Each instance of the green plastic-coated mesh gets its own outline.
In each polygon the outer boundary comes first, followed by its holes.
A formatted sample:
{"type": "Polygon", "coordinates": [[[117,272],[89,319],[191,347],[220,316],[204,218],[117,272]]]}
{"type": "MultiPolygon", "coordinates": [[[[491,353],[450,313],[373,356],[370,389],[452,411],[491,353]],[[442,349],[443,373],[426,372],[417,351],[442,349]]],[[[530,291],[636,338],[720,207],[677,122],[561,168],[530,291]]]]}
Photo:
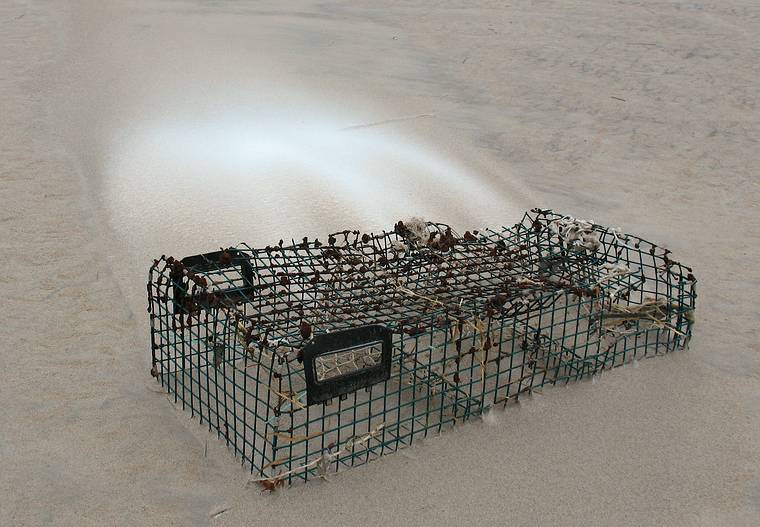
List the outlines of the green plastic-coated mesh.
{"type": "Polygon", "coordinates": [[[148,287],[153,375],[180,406],[225,441],[266,489],[318,477],[372,460],[499,405],[506,405],[543,386],[577,380],[638,358],[662,354],[688,345],[694,318],[696,280],[688,268],[670,258],[670,252],[637,237],[545,210],[533,209],[514,227],[457,233],[446,225],[416,220],[398,223],[392,231],[372,235],[349,230],[333,234],[323,243],[316,239],[256,249],[244,245],[181,259],[162,257],[151,266],[148,287]]]}

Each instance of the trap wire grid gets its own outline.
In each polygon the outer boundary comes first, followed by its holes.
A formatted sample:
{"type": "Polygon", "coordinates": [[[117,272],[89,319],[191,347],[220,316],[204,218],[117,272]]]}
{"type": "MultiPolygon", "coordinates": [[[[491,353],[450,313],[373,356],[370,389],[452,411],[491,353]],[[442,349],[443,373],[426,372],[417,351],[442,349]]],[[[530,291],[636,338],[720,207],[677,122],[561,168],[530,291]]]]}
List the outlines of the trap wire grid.
{"type": "Polygon", "coordinates": [[[642,357],[662,354],[688,345],[694,319],[696,281],[690,269],[670,258],[670,252],[635,236],[542,209],[533,209],[514,227],[457,233],[446,225],[419,221],[399,222],[391,232],[368,234],[348,230],[330,235],[325,244],[316,239],[254,249],[245,244],[180,260],[163,256],[151,266],[147,288],[151,330],[152,374],[175,400],[231,447],[266,490],[365,463],[485,411],[495,405],[506,405],[543,386],[574,381],[642,357]]]}

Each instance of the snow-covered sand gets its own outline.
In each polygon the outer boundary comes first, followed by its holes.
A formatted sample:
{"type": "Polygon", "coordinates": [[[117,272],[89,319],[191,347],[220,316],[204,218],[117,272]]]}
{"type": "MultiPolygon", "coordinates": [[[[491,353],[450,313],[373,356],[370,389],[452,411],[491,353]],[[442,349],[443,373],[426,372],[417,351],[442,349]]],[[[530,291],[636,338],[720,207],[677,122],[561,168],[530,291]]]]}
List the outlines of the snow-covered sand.
{"type": "Polygon", "coordinates": [[[264,525],[374,524],[757,525],[760,521],[760,347],[757,339],[760,243],[760,9],[755,2],[526,1],[492,2],[335,3],[155,1],[139,3],[84,1],[73,2],[10,1],[0,5],[0,288],[0,525],[264,525]],[[463,230],[518,221],[524,208],[547,207],[616,226],[664,245],[694,269],[699,281],[698,320],[691,350],[617,369],[592,382],[555,389],[372,464],[266,497],[246,484],[249,475],[219,441],[174,407],[150,377],[144,281],[151,258],[164,253],[181,256],[243,241],[260,245],[341,228],[380,229],[409,214],[449,222],[463,230]]]}

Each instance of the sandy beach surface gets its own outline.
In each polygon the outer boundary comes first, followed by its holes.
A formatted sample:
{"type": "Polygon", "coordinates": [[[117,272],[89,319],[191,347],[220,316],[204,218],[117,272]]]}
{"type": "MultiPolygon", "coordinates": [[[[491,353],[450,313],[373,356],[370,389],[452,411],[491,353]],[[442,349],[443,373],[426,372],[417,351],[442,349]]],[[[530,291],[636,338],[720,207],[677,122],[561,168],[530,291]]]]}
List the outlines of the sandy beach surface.
{"type": "Polygon", "coordinates": [[[755,1],[514,0],[507,2],[380,2],[22,1],[0,2],[0,398],[0,525],[700,525],[760,525],[760,259],[760,5],[755,1]],[[345,228],[381,229],[410,214],[453,224],[461,230],[512,223],[535,205],[622,228],[670,248],[699,278],[696,332],[690,350],[616,369],[598,379],[551,390],[369,465],[268,496],[247,483],[250,476],[223,444],[171,404],[151,377],[145,287],[147,267],[159,254],[189,255],[244,241],[258,245],[345,228]]]}

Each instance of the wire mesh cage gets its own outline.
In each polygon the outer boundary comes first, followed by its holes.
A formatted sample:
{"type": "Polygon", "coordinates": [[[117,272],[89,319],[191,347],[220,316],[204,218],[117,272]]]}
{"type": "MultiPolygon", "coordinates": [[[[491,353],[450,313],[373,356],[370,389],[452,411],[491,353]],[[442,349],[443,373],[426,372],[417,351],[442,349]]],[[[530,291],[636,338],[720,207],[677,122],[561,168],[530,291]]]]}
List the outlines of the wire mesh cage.
{"type": "Polygon", "coordinates": [[[152,374],[180,405],[226,442],[266,490],[320,476],[375,459],[499,405],[506,405],[543,386],[577,380],[641,357],[662,354],[688,345],[694,319],[696,281],[690,269],[670,258],[670,252],[637,237],[545,210],[534,209],[513,227],[466,232],[461,236],[446,225],[415,220],[397,223],[393,231],[373,235],[348,230],[330,235],[325,244],[316,239],[255,249],[244,245],[181,259],[161,257],[150,268],[148,290],[152,351],[152,374]]]}

